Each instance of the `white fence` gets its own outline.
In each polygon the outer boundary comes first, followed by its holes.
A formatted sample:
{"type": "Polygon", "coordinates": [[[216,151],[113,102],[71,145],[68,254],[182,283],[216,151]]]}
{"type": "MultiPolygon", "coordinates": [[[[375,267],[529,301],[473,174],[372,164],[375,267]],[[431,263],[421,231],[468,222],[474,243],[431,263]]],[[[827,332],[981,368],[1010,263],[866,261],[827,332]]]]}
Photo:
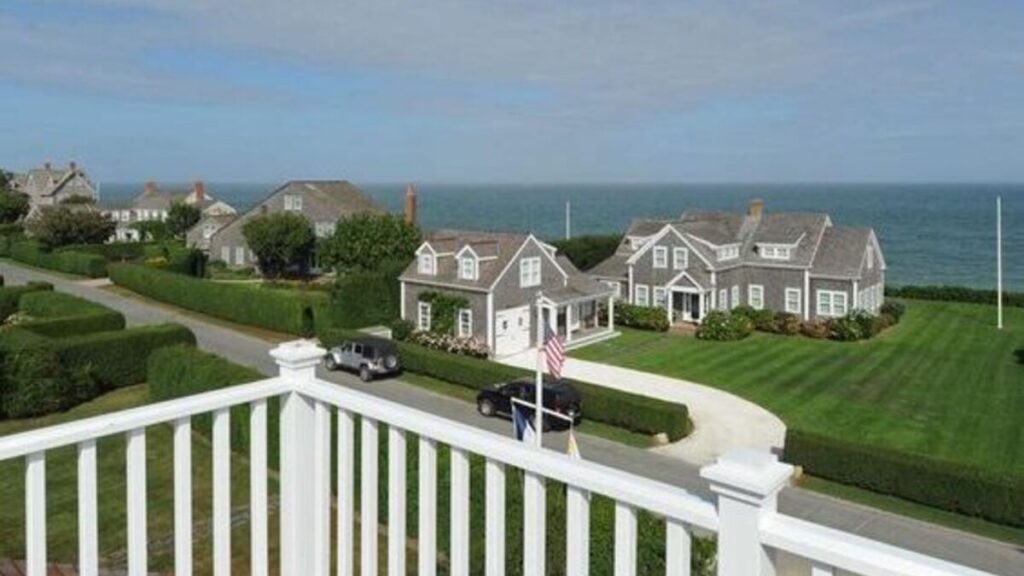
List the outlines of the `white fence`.
{"type": "Polygon", "coordinates": [[[630,576],[637,572],[638,510],[648,510],[665,519],[666,573],[670,576],[690,575],[691,529],[717,533],[719,576],[773,575],[779,552],[806,559],[811,576],[828,576],[840,571],[871,576],[980,575],[984,573],[776,513],[776,498],[793,471],[770,455],[738,451],[701,470],[717,499],[714,503],[660,482],[535,447],[316,379],[315,368],[325,352],[310,342],[283,343],[272,352],[281,370],[277,378],[7,437],[0,438],[0,459],[25,458],[25,503],[26,563],[29,576],[46,575],[46,451],[65,446],[78,446],[79,572],[87,576],[98,574],[97,439],[116,434],[126,435],[128,570],[132,576],[147,574],[146,427],[162,424],[173,425],[175,573],[181,576],[193,573],[191,416],[212,413],[214,575],[231,573],[230,407],[249,404],[250,437],[251,574],[268,575],[268,398],[280,397],[280,573],[286,576],[351,575],[358,566],[362,576],[378,575],[378,527],[382,519],[387,527],[387,574],[407,574],[406,466],[407,433],[418,436],[418,574],[433,575],[437,571],[438,451],[441,445],[450,446],[450,547],[447,551],[447,570],[454,576],[470,574],[470,457],[477,454],[485,459],[485,574],[499,576],[506,572],[506,475],[509,467],[523,471],[523,575],[546,574],[546,480],[566,484],[566,574],[589,574],[589,509],[592,493],[615,500],[614,574],[630,576]],[[378,518],[378,446],[381,424],[388,426],[387,518],[378,518]],[[360,482],[356,486],[356,423],[361,427],[360,482]],[[360,490],[359,534],[354,534],[356,489],[360,490]],[[332,519],[332,465],[336,465],[335,513],[332,519]],[[336,463],[332,464],[332,443],[337,447],[336,463]],[[337,546],[332,563],[332,531],[337,546]]]}

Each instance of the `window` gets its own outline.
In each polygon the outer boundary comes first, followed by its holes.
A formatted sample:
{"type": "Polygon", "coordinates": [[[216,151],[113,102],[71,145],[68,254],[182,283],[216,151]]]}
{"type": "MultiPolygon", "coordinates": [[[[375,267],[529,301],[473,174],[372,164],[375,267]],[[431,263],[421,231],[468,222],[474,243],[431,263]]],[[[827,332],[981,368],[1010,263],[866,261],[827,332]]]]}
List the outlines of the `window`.
{"type": "Polygon", "coordinates": [[[717,308],[720,310],[728,310],[728,291],[724,288],[719,291],[718,297],[717,308]]]}
{"type": "Polygon", "coordinates": [[[635,290],[635,304],[638,306],[649,306],[649,290],[648,286],[644,285],[636,285],[635,290]]]}
{"type": "Polygon", "coordinates": [[[739,254],[739,245],[732,245],[724,247],[717,249],[717,259],[720,261],[728,260],[738,258],[739,254]]]}
{"type": "Polygon", "coordinates": [[[523,288],[538,286],[541,284],[541,261],[540,257],[523,258],[520,262],[520,287],[523,288]]]}
{"type": "Polygon", "coordinates": [[[673,268],[676,270],[682,270],[688,268],[688,251],[686,248],[676,247],[673,250],[673,268]]]}
{"type": "Polygon", "coordinates": [[[622,294],[622,286],[620,282],[606,281],[605,284],[613,290],[614,297],[617,299],[621,298],[622,294]]]}
{"type": "Polygon", "coordinates": [[[229,246],[222,246],[221,248],[220,259],[226,263],[230,263],[230,258],[231,254],[229,246]]]}
{"type": "Polygon", "coordinates": [[[207,239],[211,238],[213,234],[218,230],[215,224],[210,223],[204,226],[203,231],[203,239],[207,239]]]}
{"type": "Polygon", "coordinates": [[[653,250],[653,267],[657,269],[662,269],[667,268],[667,248],[663,246],[656,246],[653,250]]]}
{"type": "Polygon", "coordinates": [[[290,194],[286,194],[284,197],[284,209],[288,211],[301,211],[302,209],[303,201],[302,196],[290,194]]]}
{"type": "Polygon", "coordinates": [[[802,293],[799,288],[785,288],[785,311],[789,313],[798,314],[802,313],[801,305],[802,293]]]}
{"type": "Polygon", "coordinates": [[[315,227],[315,234],[318,238],[322,238],[327,237],[332,235],[334,231],[334,223],[327,221],[322,221],[320,222],[316,222],[315,227]]]}
{"type": "Polygon", "coordinates": [[[470,256],[469,256],[459,258],[459,278],[465,280],[477,280],[477,260],[470,256]]]}
{"type": "Polygon", "coordinates": [[[458,334],[460,338],[468,338],[473,336],[473,326],[472,309],[460,309],[458,313],[458,334]]]}
{"type": "Polygon", "coordinates": [[[418,258],[418,272],[422,274],[431,275],[435,275],[435,258],[433,254],[427,253],[421,253],[418,258]]]}
{"type": "Polygon", "coordinates": [[[756,310],[762,310],[764,307],[764,288],[760,285],[748,285],[748,304],[756,310]]]}
{"type": "Polygon", "coordinates": [[[874,251],[870,246],[867,251],[866,258],[866,265],[868,269],[873,269],[874,265],[874,251]]]}
{"type": "Polygon", "coordinates": [[[420,331],[429,331],[431,328],[431,305],[427,302],[418,302],[418,311],[417,326],[420,331]]]}
{"type": "Polygon", "coordinates": [[[760,245],[760,253],[763,258],[777,260],[788,260],[791,255],[791,248],[787,246],[767,245],[760,245]]]}
{"type": "Polygon", "coordinates": [[[740,290],[739,286],[731,286],[731,308],[734,308],[740,305],[740,290]]]}
{"type": "Polygon", "coordinates": [[[847,313],[847,293],[838,291],[819,290],[816,292],[817,298],[817,314],[820,316],[836,317],[843,316],[847,313]]]}
{"type": "Polygon", "coordinates": [[[658,307],[664,308],[666,305],[666,289],[663,287],[655,287],[653,290],[653,306],[658,307]]]}
{"type": "Polygon", "coordinates": [[[235,248],[235,265],[243,265],[245,262],[245,250],[246,250],[244,246],[239,246],[235,248]]]}

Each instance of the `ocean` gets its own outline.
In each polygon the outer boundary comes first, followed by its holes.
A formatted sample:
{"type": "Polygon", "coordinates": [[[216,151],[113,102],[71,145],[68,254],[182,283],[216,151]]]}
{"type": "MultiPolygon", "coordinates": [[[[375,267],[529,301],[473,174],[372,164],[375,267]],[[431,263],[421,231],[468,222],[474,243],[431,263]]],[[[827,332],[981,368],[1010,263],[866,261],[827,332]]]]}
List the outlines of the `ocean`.
{"type": "MultiPolygon", "coordinates": [[[[1024,184],[798,184],[744,185],[722,184],[587,184],[563,185],[457,184],[418,184],[420,224],[426,228],[451,227],[492,230],[529,231],[548,241],[565,237],[565,203],[571,202],[572,235],[622,232],[634,217],[675,217],[687,209],[745,211],[750,198],[762,198],[766,211],[809,211],[830,213],[834,224],[873,227],[879,237],[888,266],[887,283],[894,285],[917,284],[945,284],[994,289],[996,278],[995,231],[995,198],[1003,197],[1004,286],[1009,290],[1024,291],[1024,184]]],[[[244,211],[275,188],[275,183],[207,183],[207,191],[244,211]]],[[[402,209],[405,184],[360,184],[361,188],[381,203],[396,212],[402,209]]],[[[103,200],[129,199],[142,189],[142,183],[104,183],[100,192],[103,200]]]]}

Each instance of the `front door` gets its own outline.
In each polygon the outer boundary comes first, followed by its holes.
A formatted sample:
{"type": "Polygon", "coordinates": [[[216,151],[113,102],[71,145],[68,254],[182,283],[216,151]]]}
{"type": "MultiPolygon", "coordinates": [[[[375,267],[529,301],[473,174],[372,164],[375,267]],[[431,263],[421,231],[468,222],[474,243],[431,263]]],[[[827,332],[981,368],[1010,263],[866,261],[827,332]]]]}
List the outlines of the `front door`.
{"type": "Polygon", "coordinates": [[[697,322],[700,318],[700,300],[698,294],[687,293],[685,296],[687,312],[687,317],[690,321],[697,322]]]}

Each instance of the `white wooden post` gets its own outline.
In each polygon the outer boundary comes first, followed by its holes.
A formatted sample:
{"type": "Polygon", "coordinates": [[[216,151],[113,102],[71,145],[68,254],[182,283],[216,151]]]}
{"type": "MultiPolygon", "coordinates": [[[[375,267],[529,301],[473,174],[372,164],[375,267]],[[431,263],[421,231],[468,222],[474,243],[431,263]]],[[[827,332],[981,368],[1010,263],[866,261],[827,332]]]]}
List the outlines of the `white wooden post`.
{"type": "Polygon", "coordinates": [[[701,469],[701,476],[710,482],[710,488],[716,494],[720,525],[718,536],[718,576],[773,576],[775,572],[771,557],[761,542],[760,526],[763,519],[775,514],[777,505],[777,496],[792,475],[793,467],[779,462],[776,456],[770,453],[739,448],[720,457],[715,463],[701,469]]]}
{"type": "Polygon", "coordinates": [[[574,306],[570,304],[566,306],[566,335],[565,340],[566,344],[571,343],[572,339],[572,329],[573,315],[572,311],[574,306]]]}
{"type": "MultiPolygon", "coordinates": [[[[280,425],[280,463],[281,571],[284,576],[303,576],[314,574],[314,562],[321,552],[317,550],[318,541],[311,534],[311,519],[315,517],[314,498],[316,486],[313,448],[315,444],[315,403],[312,399],[296,392],[290,392],[283,396],[280,425]]],[[[280,368],[279,378],[292,382],[299,382],[315,377],[315,368],[327,351],[308,341],[296,341],[281,344],[270,352],[280,368]]]]}
{"type": "Polygon", "coordinates": [[[615,298],[614,294],[608,298],[608,317],[607,321],[608,327],[609,332],[614,331],[615,298]]]}

